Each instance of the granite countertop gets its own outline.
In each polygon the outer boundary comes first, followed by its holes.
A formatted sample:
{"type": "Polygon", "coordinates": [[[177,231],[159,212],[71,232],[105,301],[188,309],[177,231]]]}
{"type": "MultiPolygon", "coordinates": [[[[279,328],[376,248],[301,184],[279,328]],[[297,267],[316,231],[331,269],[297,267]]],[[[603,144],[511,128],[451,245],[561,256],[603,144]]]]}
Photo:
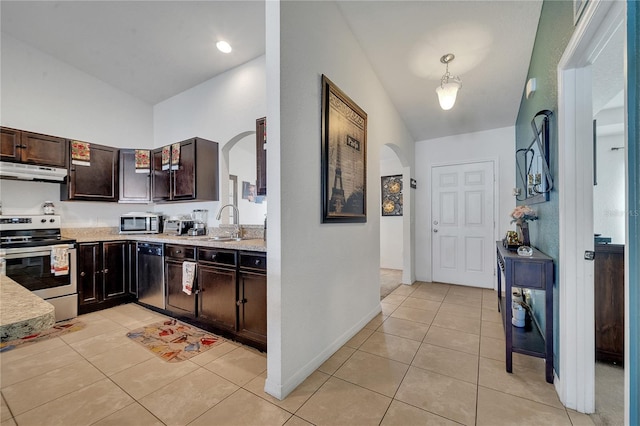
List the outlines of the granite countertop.
{"type": "Polygon", "coordinates": [[[55,310],[53,305],[34,294],[25,288],[6,276],[0,274],[0,340],[4,342],[17,339],[51,328],[55,323],[55,310]]]}
{"type": "Polygon", "coordinates": [[[197,246],[262,252],[266,252],[266,243],[261,236],[258,238],[255,233],[247,232],[245,239],[238,241],[215,241],[211,238],[219,232],[204,236],[180,236],[165,234],[119,234],[117,228],[105,227],[107,228],[62,228],[62,237],[76,240],[79,243],[85,242],[112,241],[122,240],[152,242],[177,244],[197,246]]]}

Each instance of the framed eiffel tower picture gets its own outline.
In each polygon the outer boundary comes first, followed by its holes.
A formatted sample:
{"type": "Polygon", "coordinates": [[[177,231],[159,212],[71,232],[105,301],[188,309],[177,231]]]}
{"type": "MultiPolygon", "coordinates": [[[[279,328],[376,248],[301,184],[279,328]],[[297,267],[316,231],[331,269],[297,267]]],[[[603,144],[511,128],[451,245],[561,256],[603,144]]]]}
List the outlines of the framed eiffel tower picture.
{"type": "Polygon", "coordinates": [[[322,223],[333,223],[366,222],[366,158],[367,114],[324,75],[322,75],[322,112],[321,135],[322,149],[321,153],[322,223]]]}

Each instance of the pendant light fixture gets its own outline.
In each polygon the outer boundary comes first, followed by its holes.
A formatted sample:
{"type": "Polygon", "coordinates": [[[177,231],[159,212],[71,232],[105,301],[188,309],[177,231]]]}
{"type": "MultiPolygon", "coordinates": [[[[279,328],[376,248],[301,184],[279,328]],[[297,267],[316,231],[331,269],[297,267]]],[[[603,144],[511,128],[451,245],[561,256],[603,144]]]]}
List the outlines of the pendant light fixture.
{"type": "Polygon", "coordinates": [[[450,62],[454,60],[455,56],[451,53],[448,53],[440,58],[440,61],[446,65],[446,73],[442,76],[440,85],[436,89],[440,105],[443,110],[450,110],[455,104],[457,93],[461,86],[461,81],[459,77],[453,76],[449,73],[448,66],[450,62]]]}

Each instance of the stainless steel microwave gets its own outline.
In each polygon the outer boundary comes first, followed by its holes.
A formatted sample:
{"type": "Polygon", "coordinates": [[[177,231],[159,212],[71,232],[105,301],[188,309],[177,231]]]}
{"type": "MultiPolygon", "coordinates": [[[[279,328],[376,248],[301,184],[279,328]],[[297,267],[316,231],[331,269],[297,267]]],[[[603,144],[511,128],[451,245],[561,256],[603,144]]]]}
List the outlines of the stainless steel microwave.
{"type": "Polygon", "coordinates": [[[162,215],[146,212],[132,212],[121,215],[120,220],[120,228],[119,230],[120,234],[153,234],[162,232],[163,219],[162,215]]]}

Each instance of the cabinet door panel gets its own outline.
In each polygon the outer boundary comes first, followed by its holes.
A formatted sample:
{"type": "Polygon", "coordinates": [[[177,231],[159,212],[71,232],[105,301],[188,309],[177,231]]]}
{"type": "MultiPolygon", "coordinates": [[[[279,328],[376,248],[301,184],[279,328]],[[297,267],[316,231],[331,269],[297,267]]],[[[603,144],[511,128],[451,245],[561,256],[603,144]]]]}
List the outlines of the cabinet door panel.
{"type": "Polygon", "coordinates": [[[104,300],[128,294],[126,270],[128,255],[127,242],[105,242],[103,245],[103,267],[104,289],[104,300]]]}
{"type": "Polygon", "coordinates": [[[132,241],[127,242],[128,252],[128,272],[127,277],[128,283],[129,293],[137,299],[137,249],[136,242],[132,241]]]}
{"type": "Polygon", "coordinates": [[[83,243],[78,245],[77,269],[78,296],[80,305],[96,303],[100,300],[99,287],[98,283],[101,277],[98,273],[100,265],[99,251],[100,247],[99,243],[83,243]]]}
{"type": "Polygon", "coordinates": [[[109,201],[117,201],[118,191],[117,176],[118,178],[118,149],[109,147],[91,144],[90,151],[90,166],[72,165],[70,177],[71,183],[71,192],[68,198],[82,200],[109,201]]]}
{"type": "Polygon", "coordinates": [[[233,270],[228,270],[198,264],[198,272],[199,304],[198,315],[201,319],[209,321],[226,328],[235,331],[236,327],[236,272],[233,270]]]}
{"type": "Polygon", "coordinates": [[[23,147],[21,155],[21,161],[41,165],[47,165],[57,167],[66,167],[66,143],[65,139],[57,137],[26,132],[22,132],[22,143],[23,147]]]}
{"type": "Polygon", "coordinates": [[[240,272],[240,288],[239,321],[239,332],[255,340],[266,342],[267,338],[267,293],[266,276],[262,274],[257,274],[245,272],[240,272]]]}
{"type": "Polygon", "coordinates": [[[21,132],[18,130],[8,128],[1,127],[0,132],[1,139],[0,146],[1,160],[15,161],[19,161],[20,159],[21,132]]]}
{"type": "Polygon", "coordinates": [[[178,313],[183,314],[195,315],[196,305],[196,298],[195,294],[189,295],[183,292],[182,285],[182,279],[183,275],[182,270],[182,261],[177,261],[167,260],[165,263],[165,280],[167,288],[167,310],[178,313]]]}
{"type": "Polygon", "coordinates": [[[135,149],[128,150],[120,150],[119,173],[119,202],[137,202],[144,203],[151,201],[151,173],[137,173],[135,162],[135,149]]]}
{"type": "Polygon", "coordinates": [[[170,196],[170,174],[169,170],[162,170],[162,149],[152,151],[152,176],[153,182],[152,186],[153,200],[158,201],[169,200],[170,196]]]}
{"type": "Polygon", "coordinates": [[[173,199],[192,199],[196,197],[195,164],[195,142],[193,141],[181,143],[180,154],[179,168],[172,171],[173,199]]]}

